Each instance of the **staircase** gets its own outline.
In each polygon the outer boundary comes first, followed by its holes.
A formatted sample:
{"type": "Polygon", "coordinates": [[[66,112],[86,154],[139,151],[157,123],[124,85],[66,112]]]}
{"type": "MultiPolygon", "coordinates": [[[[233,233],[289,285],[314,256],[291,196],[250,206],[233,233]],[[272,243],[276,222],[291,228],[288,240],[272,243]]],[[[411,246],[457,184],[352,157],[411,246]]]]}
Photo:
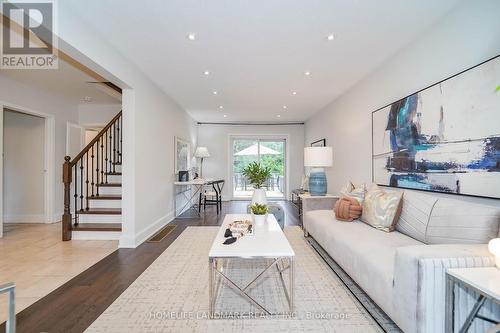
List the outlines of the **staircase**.
{"type": "Polygon", "coordinates": [[[122,181],[122,111],[110,121],[88,145],[74,159],[66,155],[63,167],[64,199],[64,213],[62,219],[62,238],[64,242],[73,239],[118,239],[121,234],[122,226],[121,221],[122,181]]]}

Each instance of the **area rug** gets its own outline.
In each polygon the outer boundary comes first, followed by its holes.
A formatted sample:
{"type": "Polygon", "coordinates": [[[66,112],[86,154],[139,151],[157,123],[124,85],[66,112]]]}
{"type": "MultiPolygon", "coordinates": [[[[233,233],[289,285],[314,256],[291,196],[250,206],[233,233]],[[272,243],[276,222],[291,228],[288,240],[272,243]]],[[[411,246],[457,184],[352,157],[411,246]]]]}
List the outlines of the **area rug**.
{"type": "MultiPolygon", "coordinates": [[[[295,252],[295,290],[296,308],[293,313],[283,316],[254,316],[247,318],[236,316],[223,319],[208,319],[208,253],[219,227],[188,227],[98,319],[88,328],[86,332],[382,332],[379,326],[357,301],[323,260],[311,247],[303,237],[299,227],[285,228],[285,233],[295,252]]],[[[286,309],[286,297],[280,284],[277,272],[270,270],[250,291],[251,296],[272,310],[286,309]]],[[[226,314],[258,311],[248,302],[239,296],[225,283],[219,288],[216,306],[216,311],[226,314]]],[[[265,267],[266,262],[233,260],[224,268],[226,274],[243,285],[253,279],[257,273],[265,267]]]]}

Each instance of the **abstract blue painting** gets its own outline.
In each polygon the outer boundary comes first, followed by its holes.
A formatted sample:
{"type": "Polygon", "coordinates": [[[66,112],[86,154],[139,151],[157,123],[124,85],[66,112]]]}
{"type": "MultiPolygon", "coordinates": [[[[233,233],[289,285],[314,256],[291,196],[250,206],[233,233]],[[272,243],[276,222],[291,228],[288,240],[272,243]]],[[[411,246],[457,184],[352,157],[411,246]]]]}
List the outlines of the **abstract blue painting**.
{"type": "Polygon", "coordinates": [[[500,56],[409,96],[376,111],[372,115],[373,140],[372,145],[373,181],[379,185],[496,198],[500,198],[500,92],[497,88],[500,84],[500,56]]]}

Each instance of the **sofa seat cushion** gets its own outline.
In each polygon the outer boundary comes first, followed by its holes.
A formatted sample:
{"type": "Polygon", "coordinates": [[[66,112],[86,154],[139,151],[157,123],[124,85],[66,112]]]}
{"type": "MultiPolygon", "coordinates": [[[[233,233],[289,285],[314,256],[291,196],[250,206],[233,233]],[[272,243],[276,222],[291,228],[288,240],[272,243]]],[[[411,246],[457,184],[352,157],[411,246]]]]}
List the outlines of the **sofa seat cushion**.
{"type": "Polygon", "coordinates": [[[305,228],[310,234],[328,253],[353,279],[390,317],[393,312],[392,305],[394,262],[396,249],[403,246],[418,245],[422,243],[398,232],[386,233],[380,231],[357,220],[350,222],[336,221],[333,210],[317,210],[308,212],[304,215],[305,228]]]}

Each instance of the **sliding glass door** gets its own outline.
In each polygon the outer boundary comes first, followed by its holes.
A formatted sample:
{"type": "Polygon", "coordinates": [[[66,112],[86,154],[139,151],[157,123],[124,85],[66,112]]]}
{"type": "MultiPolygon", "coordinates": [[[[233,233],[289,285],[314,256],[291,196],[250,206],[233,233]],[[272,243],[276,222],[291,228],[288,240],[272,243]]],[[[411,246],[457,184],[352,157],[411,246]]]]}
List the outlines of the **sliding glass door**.
{"type": "Polygon", "coordinates": [[[257,162],[271,169],[271,176],[264,186],[268,198],[275,199],[281,199],[285,198],[286,188],[285,190],[286,180],[286,140],[282,139],[238,138],[233,138],[231,150],[232,160],[233,199],[248,199],[252,197],[253,187],[243,174],[244,167],[253,162],[257,162]]]}

